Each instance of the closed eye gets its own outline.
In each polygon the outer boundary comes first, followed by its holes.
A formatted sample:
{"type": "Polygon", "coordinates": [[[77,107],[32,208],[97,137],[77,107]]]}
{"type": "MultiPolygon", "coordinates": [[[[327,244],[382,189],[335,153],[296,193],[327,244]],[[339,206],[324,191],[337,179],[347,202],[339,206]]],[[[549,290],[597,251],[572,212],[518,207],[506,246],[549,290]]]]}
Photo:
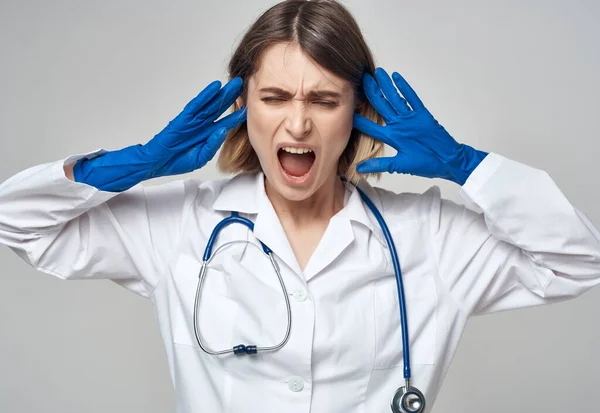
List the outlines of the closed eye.
{"type": "Polygon", "coordinates": [[[332,107],[336,105],[336,102],[326,101],[317,101],[319,102],[315,102],[315,103],[326,106],[332,107]]]}
{"type": "Polygon", "coordinates": [[[267,97],[267,98],[260,99],[265,102],[279,102],[284,101],[284,99],[278,98],[267,97]]]}
{"type": "MultiPolygon", "coordinates": [[[[271,102],[275,103],[278,102],[282,102],[286,100],[286,99],[271,97],[265,97],[267,98],[262,98],[261,100],[268,103],[271,102]]],[[[328,101],[316,101],[312,103],[315,103],[324,106],[328,107],[332,107],[337,105],[337,103],[336,102],[328,101]]]]}

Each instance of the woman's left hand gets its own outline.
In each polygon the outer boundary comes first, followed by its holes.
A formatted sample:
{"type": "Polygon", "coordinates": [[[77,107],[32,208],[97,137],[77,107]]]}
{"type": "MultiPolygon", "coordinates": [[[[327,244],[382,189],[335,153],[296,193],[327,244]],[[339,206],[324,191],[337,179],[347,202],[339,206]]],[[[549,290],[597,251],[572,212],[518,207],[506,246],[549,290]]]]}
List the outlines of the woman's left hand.
{"type": "Polygon", "coordinates": [[[382,116],[387,125],[381,126],[359,114],[355,114],[353,122],[356,129],[396,149],[398,153],[393,157],[380,157],[361,162],[356,168],[359,173],[396,172],[431,178],[443,178],[463,185],[471,173],[485,157],[487,153],[459,143],[436,121],[404,78],[396,72],[392,73],[393,82],[383,68],[377,68],[375,72],[376,81],[370,74],[366,73],[363,78],[363,85],[365,93],[372,105],[382,116]],[[402,94],[397,91],[394,84],[402,94]]]}

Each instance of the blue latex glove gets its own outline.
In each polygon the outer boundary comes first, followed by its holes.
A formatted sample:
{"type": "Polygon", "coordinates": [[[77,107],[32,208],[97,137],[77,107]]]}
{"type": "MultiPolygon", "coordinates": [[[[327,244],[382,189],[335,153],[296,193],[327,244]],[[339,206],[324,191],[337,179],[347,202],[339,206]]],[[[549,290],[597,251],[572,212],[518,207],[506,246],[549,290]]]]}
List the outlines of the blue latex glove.
{"type": "Polygon", "coordinates": [[[463,185],[471,173],[488,154],[457,142],[433,117],[404,78],[395,71],[392,76],[394,84],[383,68],[377,68],[375,72],[376,80],[366,72],[363,78],[363,87],[366,95],[372,105],[382,116],[386,124],[382,126],[358,114],[354,114],[354,127],[364,133],[387,144],[399,152],[393,157],[375,158],[361,162],[356,168],[359,173],[396,172],[431,178],[443,178],[463,185]],[[393,85],[402,93],[402,97],[393,85]]]}
{"type": "Polygon", "coordinates": [[[183,111],[160,132],[144,145],[133,145],[120,150],[108,152],[91,159],[81,159],[73,166],[74,181],[84,183],[105,191],[118,192],[126,190],[139,183],[150,178],[187,173],[202,167],[212,159],[224,141],[228,131],[246,120],[246,108],[244,107],[216,122],[214,121],[231,106],[242,91],[242,78],[234,78],[222,88],[219,81],[212,82],[184,107],[183,111]]]}

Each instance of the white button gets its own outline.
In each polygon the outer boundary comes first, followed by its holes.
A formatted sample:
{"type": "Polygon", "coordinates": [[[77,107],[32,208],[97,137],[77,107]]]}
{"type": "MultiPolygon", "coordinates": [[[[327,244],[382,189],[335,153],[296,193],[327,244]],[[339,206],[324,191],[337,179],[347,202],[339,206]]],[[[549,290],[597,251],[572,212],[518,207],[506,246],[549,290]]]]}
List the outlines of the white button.
{"type": "Polygon", "coordinates": [[[300,377],[294,376],[289,379],[288,386],[290,390],[294,392],[298,392],[302,390],[304,386],[304,382],[302,378],[300,377]]]}
{"type": "Polygon", "coordinates": [[[296,301],[301,302],[305,301],[307,298],[307,293],[306,291],[301,289],[298,289],[294,291],[292,295],[296,300],[296,301]]]}

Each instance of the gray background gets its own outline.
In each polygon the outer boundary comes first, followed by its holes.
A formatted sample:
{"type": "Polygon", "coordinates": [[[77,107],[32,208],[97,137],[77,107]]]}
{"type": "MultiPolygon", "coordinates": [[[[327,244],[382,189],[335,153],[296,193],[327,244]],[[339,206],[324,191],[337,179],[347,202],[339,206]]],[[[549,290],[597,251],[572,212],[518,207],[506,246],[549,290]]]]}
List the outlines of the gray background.
{"type": "MultiPolygon", "coordinates": [[[[548,171],[574,205],[586,213],[596,224],[600,223],[597,158],[600,154],[597,129],[600,88],[600,3],[592,0],[451,1],[351,1],[344,2],[356,16],[379,65],[404,75],[436,118],[460,141],[548,171]]],[[[0,13],[0,182],[27,167],[99,148],[112,149],[147,141],[164,127],[212,79],[224,80],[227,60],[246,27],[274,1],[159,1],[123,0],[81,1],[1,0],[0,13]]],[[[107,281],[64,282],[34,271],[7,248],[0,248],[1,277],[0,309],[0,412],[173,412],[174,398],[162,346],[150,303],[107,281]]],[[[594,289],[576,300],[555,305],[472,318],[433,412],[532,412],[597,411],[600,334],[596,322],[600,309],[600,289],[594,289]]],[[[422,191],[433,184],[441,185],[444,196],[458,201],[458,187],[451,183],[389,174],[380,184],[396,191],[422,191]]],[[[201,179],[217,178],[214,162],[193,174],[201,179]]]]}

